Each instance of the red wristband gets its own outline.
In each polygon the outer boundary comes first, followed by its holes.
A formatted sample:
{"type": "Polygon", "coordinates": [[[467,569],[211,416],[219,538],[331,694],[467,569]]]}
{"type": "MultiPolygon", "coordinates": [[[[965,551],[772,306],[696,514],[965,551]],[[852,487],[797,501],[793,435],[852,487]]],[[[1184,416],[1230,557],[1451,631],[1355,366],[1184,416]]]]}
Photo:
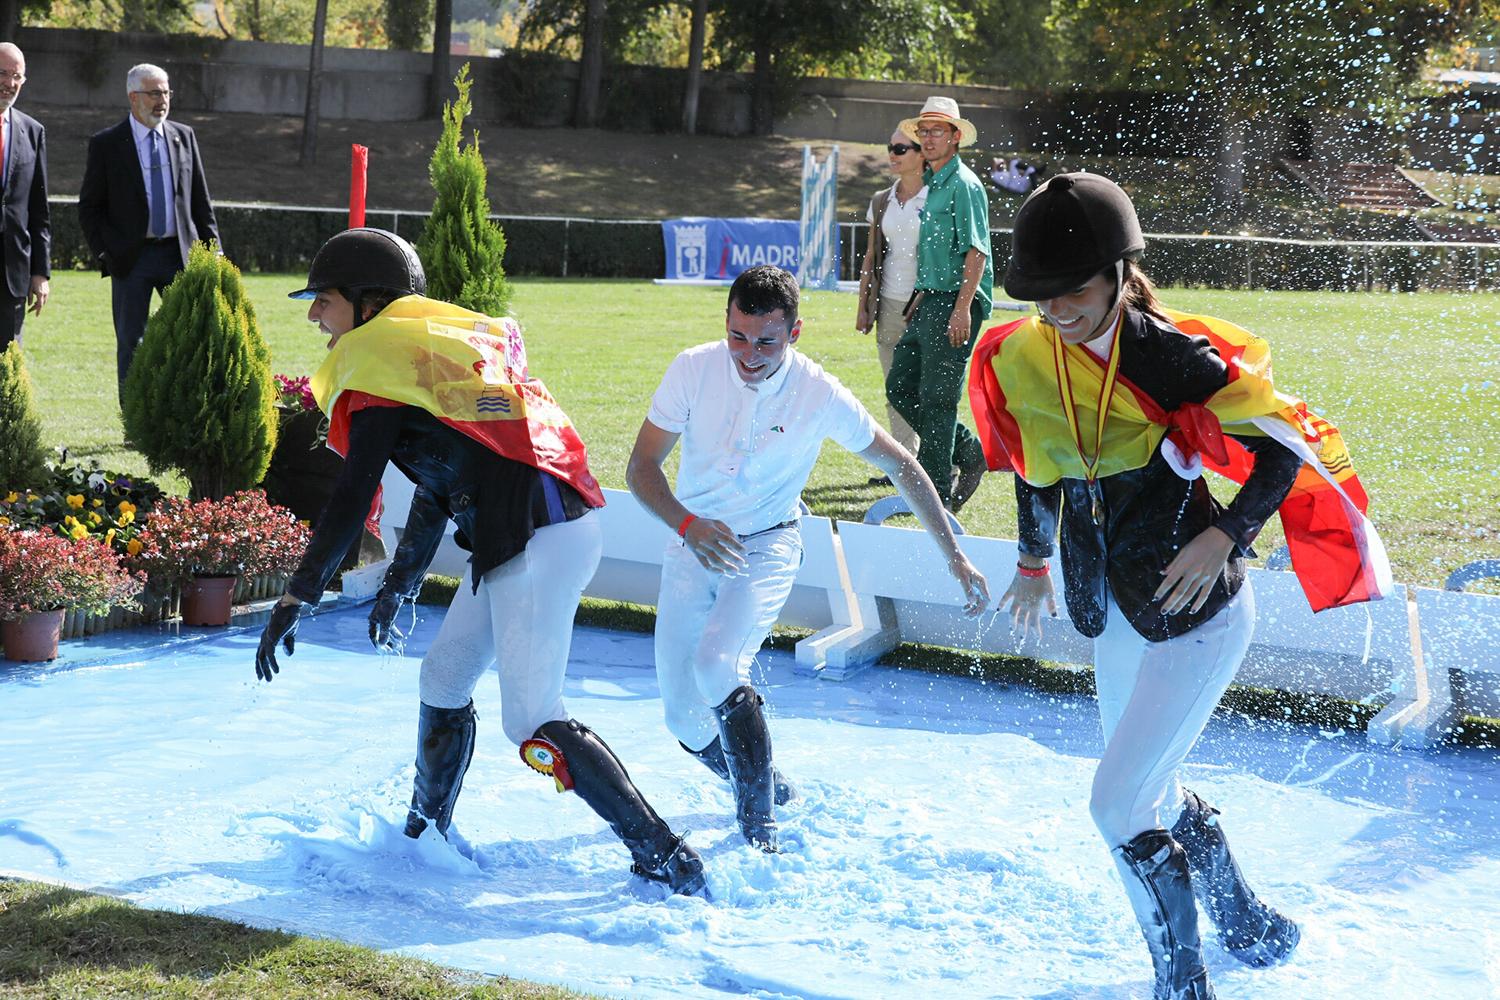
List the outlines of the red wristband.
{"type": "Polygon", "coordinates": [[[1018,562],[1017,567],[1017,573],[1021,576],[1029,578],[1039,578],[1048,576],[1050,572],[1050,564],[1044,563],[1040,568],[1031,568],[1023,565],[1018,562]]]}
{"type": "Polygon", "coordinates": [[[685,533],[688,528],[697,518],[696,514],[689,513],[681,522],[677,529],[677,534],[681,537],[685,537],[685,533]]]}

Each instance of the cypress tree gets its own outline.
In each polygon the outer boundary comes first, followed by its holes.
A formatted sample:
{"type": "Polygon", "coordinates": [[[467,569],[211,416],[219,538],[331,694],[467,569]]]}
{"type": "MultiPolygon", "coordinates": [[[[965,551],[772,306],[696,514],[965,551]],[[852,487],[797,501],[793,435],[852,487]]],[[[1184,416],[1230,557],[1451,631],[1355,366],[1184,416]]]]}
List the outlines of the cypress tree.
{"type": "Polygon", "coordinates": [[[13,341],[0,355],[0,480],[0,492],[42,487],[46,473],[46,454],[42,442],[41,424],[36,412],[30,379],[19,344],[13,341]]]}
{"type": "Polygon", "coordinates": [[[464,121],[471,111],[469,67],[466,63],[454,81],[458,99],[444,105],[442,133],[429,165],[430,179],[436,194],[431,214],[416,248],[426,270],[428,295],[492,317],[505,314],[512,293],[502,267],[506,241],[502,229],[488,218],[490,207],[486,194],[486,169],[479,151],[477,129],[470,144],[461,146],[464,121]]]}
{"type": "Polygon", "coordinates": [[[146,458],[154,474],[170,468],[180,470],[190,482],[193,499],[218,498],[255,485],[264,477],[275,445],[277,426],[269,351],[261,335],[237,267],[203,243],[194,245],[187,266],[167,289],[135,355],[125,383],[122,410],[127,438],[146,458]]]}

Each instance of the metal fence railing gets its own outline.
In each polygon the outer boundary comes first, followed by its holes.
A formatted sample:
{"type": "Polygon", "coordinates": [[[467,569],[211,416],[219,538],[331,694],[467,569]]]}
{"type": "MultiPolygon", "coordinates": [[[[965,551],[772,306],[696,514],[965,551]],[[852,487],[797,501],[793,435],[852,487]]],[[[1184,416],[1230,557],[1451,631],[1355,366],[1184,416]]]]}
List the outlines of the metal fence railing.
{"type": "MultiPolygon", "coordinates": [[[[1230,235],[1149,234],[1145,266],[1154,281],[1163,286],[1297,290],[1437,289],[1476,291],[1500,289],[1500,244],[1417,242],[1325,241],[1230,235]]],[[[505,231],[508,246],[503,266],[512,275],[655,278],[666,273],[660,220],[494,215],[505,231]]],[[[227,255],[246,270],[293,272],[305,269],[322,241],[346,227],[347,212],[340,208],[221,202],[216,207],[227,255]]],[[[53,198],[53,267],[90,267],[90,257],[78,224],[74,198],[53,198]]],[[[868,223],[840,223],[842,279],[857,278],[867,238],[868,223]]],[[[387,228],[415,240],[428,213],[400,210],[366,210],[366,224],[387,228]]],[[[996,260],[1009,257],[1010,229],[992,230],[996,260]]]]}

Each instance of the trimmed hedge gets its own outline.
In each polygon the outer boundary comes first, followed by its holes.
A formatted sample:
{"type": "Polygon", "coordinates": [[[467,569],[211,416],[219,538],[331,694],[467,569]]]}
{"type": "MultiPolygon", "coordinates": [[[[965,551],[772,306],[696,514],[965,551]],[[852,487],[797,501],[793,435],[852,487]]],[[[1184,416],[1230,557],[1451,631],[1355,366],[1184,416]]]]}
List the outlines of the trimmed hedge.
{"type": "MultiPolygon", "coordinates": [[[[1437,243],[1373,245],[1232,239],[1211,236],[1151,237],[1144,262],[1154,281],[1165,286],[1291,290],[1359,290],[1372,288],[1486,290],[1500,289],[1500,246],[1451,246],[1437,243]]],[[[508,241],[502,267],[511,276],[658,278],[665,273],[665,253],[659,222],[592,220],[496,216],[508,241]]],[[[216,207],[227,255],[245,271],[292,273],[306,270],[319,245],[347,226],[345,211],[228,204],[216,207]]],[[[72,201],[53,201],[53,268],[87,268],[92,266],[72,201]]],[[[841,223],[842,278],[856,279],[865,244],[867,223],[841,223]]],[[[367,225],[391,229],[415,241],[426,219],[425,213],[367,212],[367,225]]],[[[1010,231],[992,232],[998,273],[1009,256],[1010,231]]]]}

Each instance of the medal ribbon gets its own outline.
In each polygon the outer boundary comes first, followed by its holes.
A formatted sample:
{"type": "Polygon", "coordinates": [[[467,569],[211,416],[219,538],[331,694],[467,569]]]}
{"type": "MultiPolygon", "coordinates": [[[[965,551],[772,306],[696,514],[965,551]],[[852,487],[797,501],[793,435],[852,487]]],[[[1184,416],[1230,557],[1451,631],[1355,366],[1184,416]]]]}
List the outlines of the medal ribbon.
{"type": "Polygon", "coordinates": [[[1102,443],[1110,405],[1115,390],[1119,366],[1119,331],[1117,330],[1111,345],[1098,404],[1095,445],[1091,458],[1086,456],[1076,413],[1074,397],[1065,351],[1066,347],[1061,336],[1054,328],[1053,351],[1061,402],[1085,476],[1091,497],[1095,495],[1094,486],[1102,456],[1102,443]]]}

